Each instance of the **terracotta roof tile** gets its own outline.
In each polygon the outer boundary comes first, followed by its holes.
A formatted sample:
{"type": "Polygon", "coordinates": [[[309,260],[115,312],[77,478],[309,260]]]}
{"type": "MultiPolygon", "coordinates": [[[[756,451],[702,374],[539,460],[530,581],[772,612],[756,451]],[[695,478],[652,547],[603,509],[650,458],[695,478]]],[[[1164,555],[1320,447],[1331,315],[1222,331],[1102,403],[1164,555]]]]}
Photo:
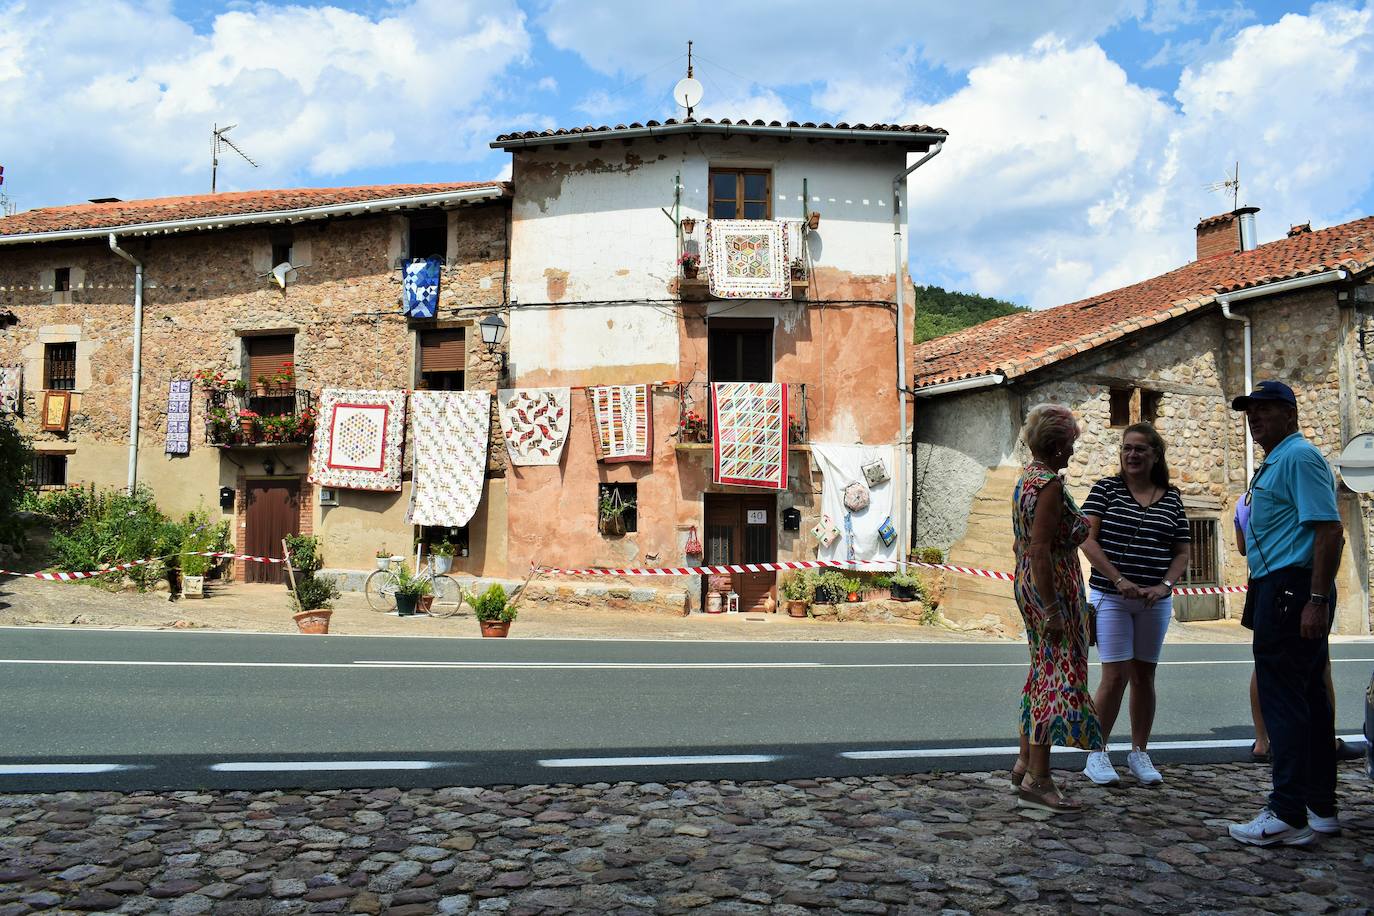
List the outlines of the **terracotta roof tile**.
{"type": "Polygon", "coordinates": [[[918,124],[860,123],[852,125],[844,121],[834,124],[826,122],[771,121],[742,119],[717,119],[705,118],[692,121],[669,119],[661,122],[654,120],[624,124],[547,129],[540,131],[533,130],[513,132],[499,135],[495,144],[518,140],[557,137],[578,138],[590,134],[658,127],[676,127],[685,129],[692,125],[712,125],[811,129],[845,131],[855,130],[900,133],[934,133],[948,135],[946,130],[918,124]]]}
{"type": "Polygon", "coordinates": [[[1374,268],[1374,215],[1322,230],[1301,233],[1263,245],[1251,251],[1226,254],[1196,262],[1136,284],[1049,309],[1011,314],[920,344],[914,349],[915,388],[998,373],[1014,378],[1078,352],[1119,338],[1124,333],[1158,324],[1211,305],[1217,294],[1341,268],[1357,274],[1374,268]]]}
{"type": "Polygon", "coordinates": [[[110,228],[165,221],[279,211],[425,195],[481,187],[510,187],[505,182],[464,182],[334,188],[304,188],[234,192],[72,205],[29,210],[0,219],[0,237],[39,232],[110,228]]]}

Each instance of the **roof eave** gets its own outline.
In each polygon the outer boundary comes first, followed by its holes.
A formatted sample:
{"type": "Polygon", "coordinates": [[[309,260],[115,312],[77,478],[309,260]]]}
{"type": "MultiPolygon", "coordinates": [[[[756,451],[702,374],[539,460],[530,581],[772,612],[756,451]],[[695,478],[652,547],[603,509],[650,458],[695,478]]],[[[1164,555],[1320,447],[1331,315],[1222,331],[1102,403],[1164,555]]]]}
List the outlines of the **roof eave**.
{"type": "Polygon", "coordinates": [[[932,144],[948,140],[947,132],[928,132],[771,126],[693,122],[645,127],[558,133],[525,138],[498,139],[489,143],[492,148],[511,150],[570,143],[666,136],[680,134],[705,134],[755,136],[796,139],[863,140],[897,144],[912,150],[925,150],[932,144]]]}
{"type": "Polygon", "coordinates": [[[428,194],[279,210],[126,224],[78,229],[44,231],[0,236],[0,245],[5,245],[104,238],[112,234],[118,236],[160,234],[266,223],[295,222],[344,215],[353,215],[382,210],[412,209],[450,204],[460,204],[500,198],[510,193],[504,182],[489,185],[428,194]]]}

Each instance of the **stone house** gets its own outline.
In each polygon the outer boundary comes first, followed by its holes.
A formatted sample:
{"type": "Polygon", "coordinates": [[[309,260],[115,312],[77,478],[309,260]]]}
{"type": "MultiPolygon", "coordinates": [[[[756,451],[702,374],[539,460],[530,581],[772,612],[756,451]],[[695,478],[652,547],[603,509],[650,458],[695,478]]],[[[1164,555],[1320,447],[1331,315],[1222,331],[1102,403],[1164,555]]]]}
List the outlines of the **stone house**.
{"type": "MultiPolygon", "coordinates": [[[[1231,518],[1263,453],[1251,443],[1242,416],[1229,409],[1230,400],[1264,378],[1284,380],[1298,393],[1301,429],[1333,463],[1352,436],[1374,429],[1367,333],[1374,302],[1374,216],[1317,231],[1297,225],[1280,241],[1254,245],[1255,208],[1243,208],[1198,222],[1196,260],[1164,275],[1055,308],[1006,316],[917,346],[914,386],[918,400],[914,480],[917,542],[946,548],[952,563],[1007,571],[1013,562],[1008,498],[1026,454],[1017,437],[1028,408],[1042,402],[1062,402],[1075,409],[1084,432],[1067,472],[1071,491],[1081,500],[1096,480],[1116,472],[1120,428],[1142,419],[1154,422],[1167,444],[1170,469],[1188,508],[1193,538],[1187,584],[1236,585],[1246,581],[1245,561],[1235,549],[1231,518]]],[[[1374,505],[1342,484],[1338,496],[1346,534],[1336,632],[1368,634],[1374,505]]],[[[949,613],[976,618],[990,614],[1017,628],[1020,621],[1007,582],[954,575],[945,605],[949,613]]],[[[1239,616],[1242,595],[1177,598],[1174,612],[1181,620],[1239,616]]]]}
{"type": "MultiPolygon", "coordinates": [[[[484,316],[502,311],[508,279],[509,184],[472,183],[244,192],[135,201],[112,200],[35,210],[0,219],[0,304],[14,316],[0,329],[0,366],[22,366],[23,394],[19,425],[33,438],[40,484],[149,485],[163,510],[180,513],[202,506],[233,522],[236,551],[278,557],[283,533],[319,533],[330,566],[366,568],[379,546],[404,552],[413,537],[405,516],[409,483],[400,494],[342,490],[323,493],[306,481],[312,399],[326,386],[358,388],[496,387],[500,356],[483,348],[473,326],[484,316]],[[446,258],[439,314],[434,321],[409,320],[400,313],[401,259],[421,252],[446,258]],[[243,395],[194,388],[190,413],[189,450],[177,455],[167,449],[169,385],[205,369],[245,383],[243,395]],[[239,409],[250,409],[282,427],[276,442],[239,442],[231,427],[239,409]],[[275,376],[289,368],[261,397],[253,391],[258,375],[275,376]],[[270,272],[285,261],[293,267],[280,284],[270,272]],[[142,358],[135,373],[135,340],[142,358]],[[139,419],[131,437],[131,410],[139,419]]],[[[486,499],[462,538],[471,549],[456,565],[478,571],[504,564],[505,531],[500,492],[505,463],[498,435],[490,451],[486,499]]],[[[250,580],[280,576],[278,567],[239,562],[237,572],[250,580]]]]}

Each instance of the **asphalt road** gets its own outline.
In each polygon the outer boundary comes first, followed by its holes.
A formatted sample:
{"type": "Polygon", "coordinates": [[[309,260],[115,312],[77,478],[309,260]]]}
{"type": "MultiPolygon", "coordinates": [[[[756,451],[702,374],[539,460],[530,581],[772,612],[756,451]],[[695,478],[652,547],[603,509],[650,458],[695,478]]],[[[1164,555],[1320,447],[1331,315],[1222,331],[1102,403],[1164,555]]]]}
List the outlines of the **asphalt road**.
{"type": "MultiPolygon", "coordinates": [[[[466,785],[697,779],[781,779],[813,776],[1006,768],[1014,751],[1016,707],[1026,667],[1026,649],[1014,645],[850,643],[750,643],[372,638],[0,628],[0,791],[466,785]]],[[[1246,694],[1252,664],[1245,645],[1166,646],[1153,748],[1157,763],[1246,760],[1252,735],[1246,694]]],[[[1338,734],[1360,735],[1363,693],[1374,664],[1374,642],[1333,645],[1338,734]]],[[[1064,751],[1056,766],[1080,767],[1082,755],[1064,751]]]]}

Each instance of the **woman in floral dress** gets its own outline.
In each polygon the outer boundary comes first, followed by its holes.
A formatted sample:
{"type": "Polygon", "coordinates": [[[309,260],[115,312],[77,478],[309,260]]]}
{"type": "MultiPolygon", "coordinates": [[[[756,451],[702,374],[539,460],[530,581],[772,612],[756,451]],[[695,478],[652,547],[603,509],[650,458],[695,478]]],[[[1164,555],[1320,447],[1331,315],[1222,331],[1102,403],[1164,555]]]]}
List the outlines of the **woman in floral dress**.
{"type": "Polygon", "coordinates": [[[1022,694],[1019,726],[1020,754],[1011,774],[1020,805],[1058,813],[1077,811],[1081,807],[1058,790],[1050,774],[1049,757],[1052,744],[1099,751],[1104,744],[1088,686],[1088,653],[1087,612],[1078,549],[1090,529],[1059,475],[1067,465],[1080,430],[1070,410],[1062,405],[1044,404],[1031,409],[1021,435],[1032,455],[1013,491],[1012,520],[1015,539],[1015,598],[1025,624],[1032,663],[1022,694]]]}

